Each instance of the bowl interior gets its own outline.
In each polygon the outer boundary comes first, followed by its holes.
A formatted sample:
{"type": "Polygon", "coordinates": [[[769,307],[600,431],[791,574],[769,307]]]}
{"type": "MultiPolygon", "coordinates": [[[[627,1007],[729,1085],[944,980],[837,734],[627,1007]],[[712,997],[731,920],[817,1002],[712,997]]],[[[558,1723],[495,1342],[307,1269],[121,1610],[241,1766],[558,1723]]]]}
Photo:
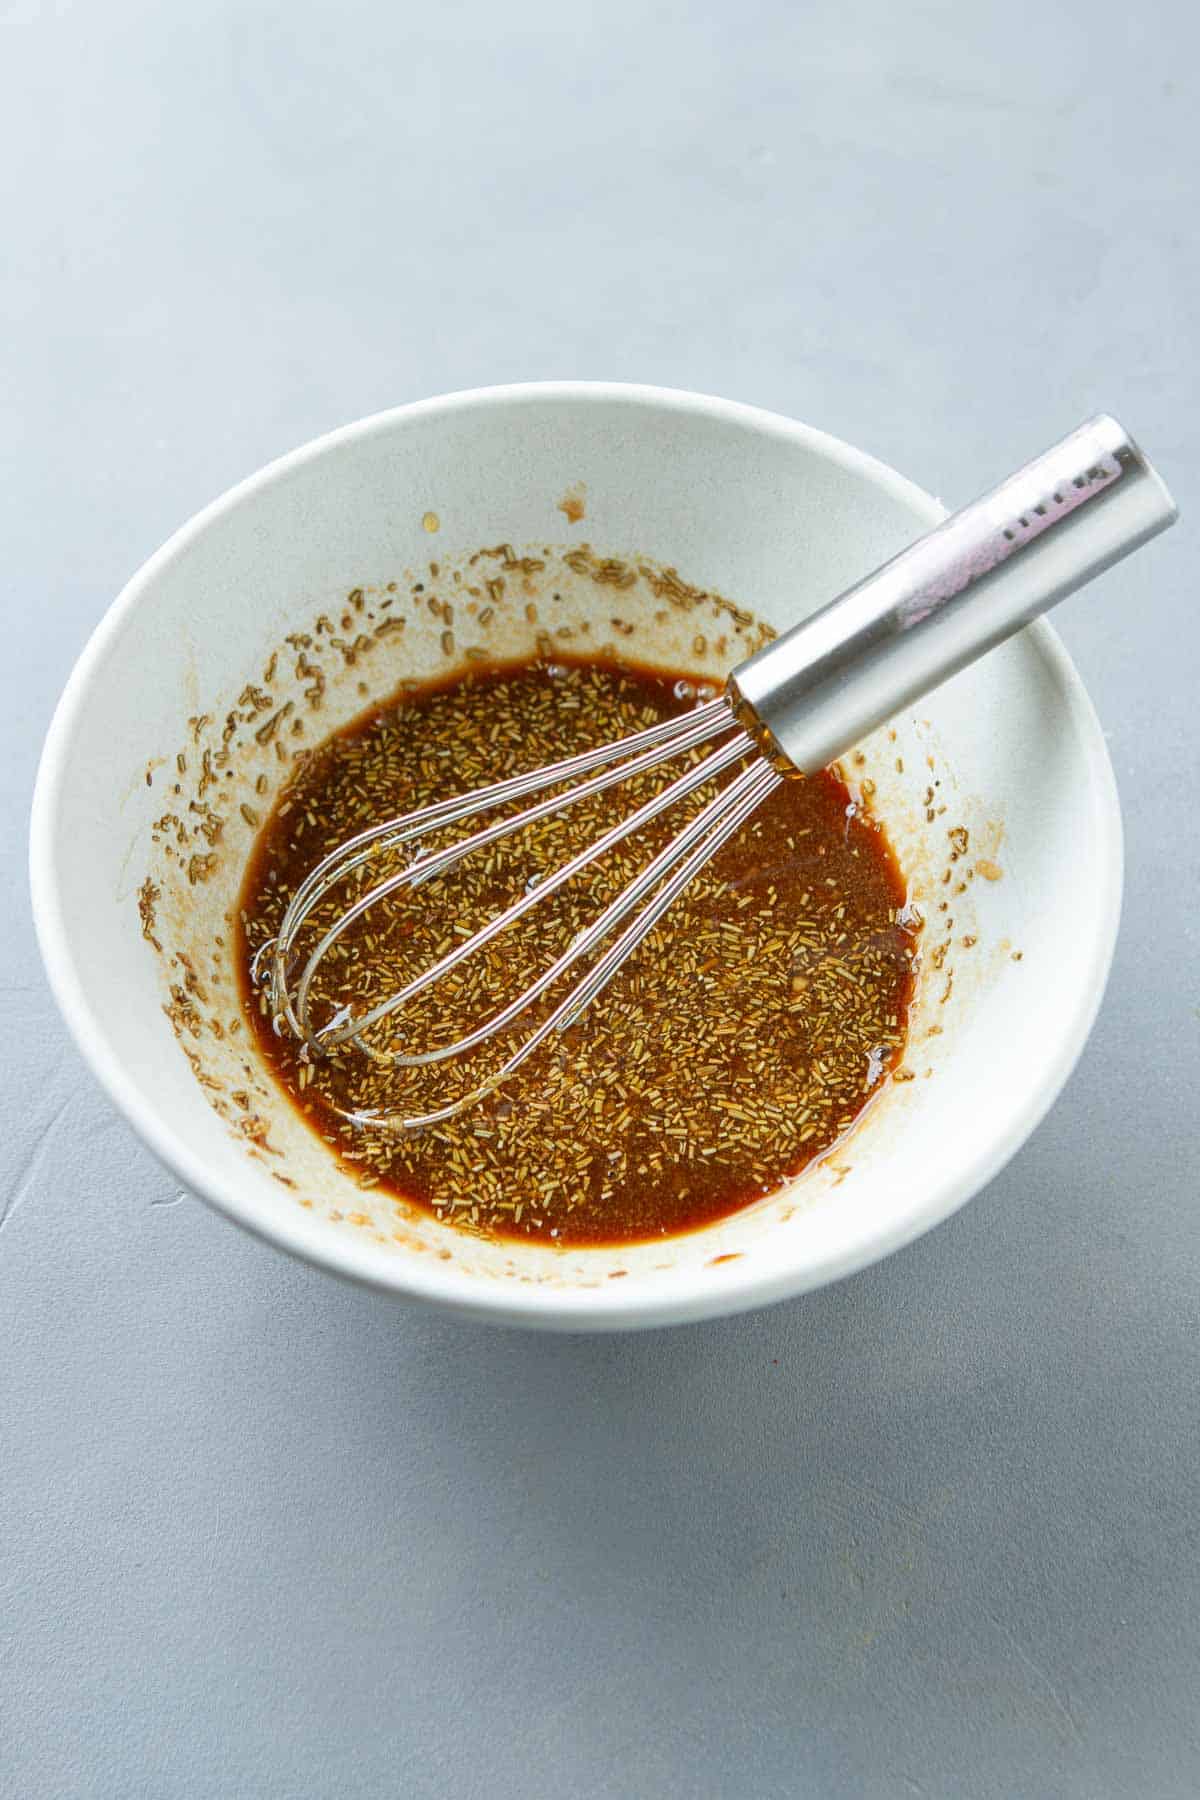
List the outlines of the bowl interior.
{"type": "Polygon", "coordinates": [[[91,1064],[144,1137],[190,1186],[269,1239],[343,1273],[490,1316],[561,1325],[652,1323],[750,1305],[824,1281],[910,1238],[972,1193],[1022,1141],[1062,1085],[1095,1015],[1120,904],[1120,839],[1111,774],[1091,706],[1049,629],[1028,631],[868,741],[847,777],[868,781],[927,920],[912,1036],[903,1071],[834,1156],[761,1205],[693,1236],[619,1251],[497,1246],[464,1237],[357,1185],[283,1103],[236,1028],[236,992],[222,946],[256,819],[286,776],[291,756],[403,680],[480,649],[511,654],[554,634],[573,649],[610,642],[642,659],[726,670],[753,646],[758,620],[784,629],[941,517],[938,504],[871,460],[797,424],[724,403],[650,390],[571,386],[483,392],[403,409],[333,435],[265,470],[197,517],[132,580],[81,658],[50,733],[34,808],[34,912],[55,991],[91,1064]],[[453,601],[451,629],[428,598],[453,601]]]}

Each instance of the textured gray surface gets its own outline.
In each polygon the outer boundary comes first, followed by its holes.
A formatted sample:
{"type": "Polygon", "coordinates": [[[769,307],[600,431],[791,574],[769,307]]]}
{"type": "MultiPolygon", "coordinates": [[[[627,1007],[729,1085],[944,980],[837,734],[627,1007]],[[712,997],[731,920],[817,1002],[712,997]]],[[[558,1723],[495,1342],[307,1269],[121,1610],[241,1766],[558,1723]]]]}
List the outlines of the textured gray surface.
{"type": "Polygon", "coordinates": [[[1196,744],[1199,304],[1195,7],[1070,0],[1050,10],[980,4],[505,5],[103,4],[9,0],[0,10],[5,621],[0,1276],[0,1794],[26,1800],[79,1796],[731,1796],[1192,1798],[1200,1788],[1197,1467],[1200,1385],[1196,744]],[[1185,525],[1061,619],[1109,732],[1129,826],[1127,907],[1113,982],[1091,1045],[1062,1102],[1001,1178],[945,1227],[884,1265],[815,1297],[728,1323],[612,1340],[532,1338],[440,1321],[335,1284],[247,1239],[177,1191],[107,1107],[65,1038],[37,969],[24,887],[24,823],[38,743],[74,654],[123,579],[185,515],[266,458],[341,421],[401,400],[480,382],[586,373],[715,390],[793,413],[867,446],[954,501],[1102,405],[1138,431],[1177,489],[1185,525]]]}

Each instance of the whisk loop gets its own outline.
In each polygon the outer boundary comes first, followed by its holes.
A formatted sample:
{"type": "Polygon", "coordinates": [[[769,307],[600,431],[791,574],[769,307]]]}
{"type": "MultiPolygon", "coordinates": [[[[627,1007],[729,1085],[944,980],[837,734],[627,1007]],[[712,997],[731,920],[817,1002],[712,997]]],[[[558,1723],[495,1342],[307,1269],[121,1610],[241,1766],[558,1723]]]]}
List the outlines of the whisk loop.
{"type": "Polygon", "coordinates": [[[280,1021],[316,1056],[348,1043],[374,1062],[402,1069],[426,1066],[468,1053],[511,1026],[573,966],[588,959],[641,902],[646,902],[606,953],[496,1071],[470,1092],[434,1111],[406,1116],[367,1108],[343,1113],[351,1122],[409,1130],[443,1121],[467,1109],[515,1071],[553,1032],[565,1030],[595,998],[696,873],[782,778],[759,759],[719,791],[536,980],[474,1031],[453,1043],[419,1052],[377,1048],[362,1034],[391,1017],[602,857],[678,802],[756,751],[723,696],[619,741],[387,821],[354,836],[314,868],[290,901],[277,937],[258,951],[251,975],[258,979],[267,964],[267,986],[280,1021]],[[313,983],[323,962],[341,937],[374,906],[446,873],[461,861],[550,815],[727,734],[727,739],[557,869],[541,875],[527,892],[386,999],[360,1014],[345,1006],[318,1027],[312,1020],[313,983]],[[430,831],[571,781],[577,784],[484,827],[452,846],[428,852],[371,888],[340,913],[300,964],[296,943],[320,901],[375,857],[426,837],[430,831]]]}

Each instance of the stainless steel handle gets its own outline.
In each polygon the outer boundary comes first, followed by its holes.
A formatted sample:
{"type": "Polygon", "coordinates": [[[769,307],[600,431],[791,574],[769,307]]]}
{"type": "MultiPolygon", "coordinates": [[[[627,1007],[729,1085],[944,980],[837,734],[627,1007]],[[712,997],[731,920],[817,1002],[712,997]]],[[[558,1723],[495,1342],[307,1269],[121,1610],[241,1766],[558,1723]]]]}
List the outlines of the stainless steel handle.
{"type": "Polygon", "coordinates": [[[742,722],[754,730],[773,761],[791,771],[817,770],[834,760],[878,725],[927,693],[1166,527],[1179,516],[1170,493],[1135,443],[1113,417],[1099,415],[936,528],[835,600],[740,665],[730,678],[730,696],[742,722]]]}

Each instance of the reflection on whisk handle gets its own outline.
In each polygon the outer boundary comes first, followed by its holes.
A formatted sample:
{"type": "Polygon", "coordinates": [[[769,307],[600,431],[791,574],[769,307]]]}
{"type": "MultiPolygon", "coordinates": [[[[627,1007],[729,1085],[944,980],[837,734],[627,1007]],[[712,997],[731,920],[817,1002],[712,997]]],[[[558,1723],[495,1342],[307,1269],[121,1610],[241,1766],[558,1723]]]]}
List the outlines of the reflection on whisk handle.
{"type": "Polygon", "coordinates": [[[881,723],[923,696],[1173,522],[1178,512],[1167,489],[1135,443],[1112,416],[1097,416],[738,667],[730,678],[729,695],[742,724],[753,733],[776,766],[788,772],[812,772],[829,764],[881,723]]]}

